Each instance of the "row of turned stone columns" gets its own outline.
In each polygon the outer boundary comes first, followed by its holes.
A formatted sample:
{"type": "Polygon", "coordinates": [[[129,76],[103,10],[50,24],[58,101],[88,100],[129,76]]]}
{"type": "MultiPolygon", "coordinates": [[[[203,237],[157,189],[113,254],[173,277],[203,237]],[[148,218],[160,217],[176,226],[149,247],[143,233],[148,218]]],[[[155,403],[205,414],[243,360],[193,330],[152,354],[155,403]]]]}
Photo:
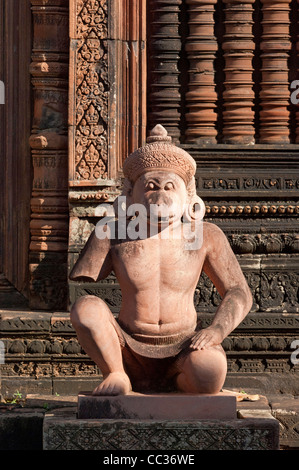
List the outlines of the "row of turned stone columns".
{"type": "Polygon", "coordinates": [[[290,17],[290,4],[291,0],[262,0],[263,6],[263,32],[261,46],[262,56],[262,76],[261,91],[260,95],[262,110],[260,114],[261,126],[261,141],[267,143],[278,142],[285,143],[289,143],[289,130],[288,125],[289,121],[290,87],[288,76],[288,61],[291,44],[289,33],[290,17]]]}
{"type": "Polygon", "coordinates": [[[182,47],[179,28],[180,24],[180,20],[179,16],[182,5],[182,0],[157,0],[149,2],[150,8],[149,22],[151,30],[150,35],[151,39],[149,65],[151,78],[149,84],[150,110],[148,121],[148,127],[153,128],[158,122],[166,127],[174,142],[178,141],[180,136],[181,107],[180,76],[179,64],[181,47],[182,47]]]}
{"type": "Polygon", "coordinates": [[[234,144],[254,144],[258,133],[257,143],[290,143],[290,90],[288,61],[291,48],[290,27],[290,0],[261,0],[262,14],[260,46],[261,80],[258,86],[258,92],[255,90],[253,60],[256,48],[256,39],[253,32],[254,22],[253,17],[255,0],[224,0],[224,32],[221,45],[215,35],[215,12],[217,0],[187,0],[188,34],[184,45],[179,36],[180,11],[182,7],[182,1],[157,0],[150,2],[153,13],[151,51],[153,70],[151,74],[150,93],[151,120],[162,123],[178,140],[181,116],[180,112],[181,98],[179,60],[185,47],[189,66],[187,90],[185,94],[186,118],[185,141],[190,142],[216,143],[219,131],[217,123],[218,105],[215,77],[215,60],[218,49],[223,48],[224,68],[222,130],[222,142],[234,144]],[[258,113],[259,128],[257,133],[254,113],[258,113]],[[257,99],[260,109],[254,107],[257,99]]]}

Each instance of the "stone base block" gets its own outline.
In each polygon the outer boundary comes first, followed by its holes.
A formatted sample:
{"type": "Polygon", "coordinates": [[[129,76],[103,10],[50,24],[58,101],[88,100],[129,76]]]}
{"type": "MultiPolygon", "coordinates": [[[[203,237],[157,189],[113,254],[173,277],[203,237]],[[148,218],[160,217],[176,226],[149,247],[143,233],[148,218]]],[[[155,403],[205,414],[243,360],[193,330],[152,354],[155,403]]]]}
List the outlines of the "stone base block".
{"type": "Polygon", "coordinates": [[[211,395],[180,394],[176,393],[170,394],[147,394],[131,393],[127,395],[113,396],[92,396],[90,392],[81,392],[78,396],[78,419],[138,419],[175,420],[198,419],[233,419],[237,418],[236,399],[234,395],[222,392],[217,394],[211,395]]]}
{"type": "Polygon", "coordinates": [[[0,409],[0,451],[4,451],[37,450],[42,451],[42,431],[44,414],[42,410],[38,411],[34,409],[22,408],[17,408],[10,410],[4,408],[0,409]]]}
{"type": "Polygon", "coordinates": [[[178,451],[217,450],[277,450],[279,446],[279,424],[277,420],[258,418],[223,420],[149,420],[121,419],[117,420],[109,419],[98,419],[87,420],[77,419],[76,408],[71,409],[55,410],[45,415],[43,431],[43,450],[70,450],[133,451],[138,450],[149,451],[162,450],[167,451],[174,450],[178,451]]]}

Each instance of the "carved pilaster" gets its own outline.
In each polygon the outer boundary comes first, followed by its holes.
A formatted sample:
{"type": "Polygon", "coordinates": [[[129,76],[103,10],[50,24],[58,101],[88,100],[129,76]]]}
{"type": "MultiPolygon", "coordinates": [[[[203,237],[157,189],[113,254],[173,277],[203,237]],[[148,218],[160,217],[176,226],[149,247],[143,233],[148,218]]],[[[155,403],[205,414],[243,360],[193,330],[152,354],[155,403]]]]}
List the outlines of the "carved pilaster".
{"type": "Polygon", "coordinates": [[[290,0],[262,0],[263,25],[262,41],[260,46],[262,53],[262,77],[260,97],[261,101],[260,124],[260,134],[259,141],[262,143],[290,143],[289,117],[290,91],[288,61],[291,45],[289,33],[290,21],[289,15],[290,7],[290,0]]]}
{"type": "Polygon", "coordinates": [[[179,13],[182,0],[150,0],[150,26],[151,30],[150,39],[150,63],[149,72],[148,127],[152,128],[158,123],[162,124],[167,130],[172,137],[174,141],[178,141],[180,137],[181,101],[179,75],[179,63],[181,47],[181,40],[179,32],[179,13]]]}
{"type": "Polygon", "coordinates": [[[252,30],[253,20],[253,5],[254,0],[223,0],[226,5],[225,10],[225,30],[224,41],[222,47],[224,51],[225,65],[225,89],[223,93],[224,105],[225,109],[223,115],[223,141],[226,143],[245,144],[254,144],[254,133],[255,135],[253,103],[254,102],[253,81],[253,68],[252,64],[254,45],[252,30]]]}
{"type": "Polygon", "coordinates": [[[30,230],[31,234],[30,251],[30,302],[31,308],[45,309],[62,309],[66,307],[67,291],[67,253],[68,231],[68,213],[67,142],[68,67],[68,0],[31,0],[33,19],[33,40],[32,61],[30,69],[32,77],[34,108],[34,112],[30,142],[32,152],[33,172],[33,183],[31,205],[31,217],[30,230]]]}
{"type": "Polygon", "coordinates": [[[145,108],[146,94],[146,50],[145,46],[146,34],[146,3],[142,0],[70,0],[70,37],[71,41],[70,56],[70,76],[69,89],[70,93],[69,118],[69,178],[71,186],[82,187],[112,184],[117,180],[123,161],[128,154],[144,143],[146,136],[146,112],[145,108]]]}
{"type": "Polygon", "coordinates": [[[71,25],[70,29],[71,41],[70,74],[70,107],[69,111],[70,139],[70,182],[89,184],[95,183],[98,179],[104,179],[108,177],[108,145],[107,141],[108,101],[107,37],[107,0],[72,0],[70,4],[71,12],[71,25]]]}
{"type": "Polygon", "coordinates": [[[189,17],[188,23],[189,27],[189,35],[186,45],[186,49],[190,65],[189,70],[189,79],[188,90],[186,94],[186,104],[188,111],[186,115],[187,128],[186,129],[186,142],[190,142],[195,141],[209,143],[216,143],[217,132],[216,127],[217,115],[215,111],[217,98],[214,79],[215,75],[214,66],[215,55],[218,47],[216,39],[214,35],[214,6],[218,0],[187,0],[189,17]]]}

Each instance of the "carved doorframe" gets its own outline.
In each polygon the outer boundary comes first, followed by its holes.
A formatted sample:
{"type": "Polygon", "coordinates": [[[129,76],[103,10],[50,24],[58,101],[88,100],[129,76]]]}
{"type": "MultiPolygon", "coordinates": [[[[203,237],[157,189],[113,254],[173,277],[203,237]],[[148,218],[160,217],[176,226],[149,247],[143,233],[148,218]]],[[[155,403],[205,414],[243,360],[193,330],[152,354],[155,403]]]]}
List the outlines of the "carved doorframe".
{"type": "Polygon", "coordinates": [[[29,261],[30,293],[30,305],[31,309],[56,310],[64,310],[67,306],[67,258],[68,236],[68,140],[67,132],[68,114],[68,81],[69,37],[68,33],[69,19],[69,0],[30,0],[31,5],[33,29],[31,62],[30,66],[33,100],[33,111],[30,141],[33,170],[31,209],[29,261]]]}
{"type": "Polygon", "coordinates": [[[21,2],[14,0],[7,2],[0,0],[0,78],[5,84],[5,103],[0,105],[0,157],[1,162],[0,181],[1,190],[0,199],[0,213],[1,217],[0,230],[0,303],[2,308],[26,307],[28,300],[28,258],[31,184],[32,177],[30,151],[28,136],[30,132],[31,118],[30,100],[31,96],[30,81],[28,66],[30,61],[31,45],[31,23],[30,0],[25,0],[21,2]]]}

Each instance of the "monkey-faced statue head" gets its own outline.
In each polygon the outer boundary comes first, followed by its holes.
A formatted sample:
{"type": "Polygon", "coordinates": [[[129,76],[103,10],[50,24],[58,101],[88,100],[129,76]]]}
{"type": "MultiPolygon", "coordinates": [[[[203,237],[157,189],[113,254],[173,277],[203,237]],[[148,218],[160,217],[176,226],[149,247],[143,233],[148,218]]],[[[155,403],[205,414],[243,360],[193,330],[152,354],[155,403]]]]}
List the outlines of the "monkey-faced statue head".
{"type": "Polygon", "coordinates": [[[167,131],[159,123],[151,132],[146,145],[136,150],[125,160],[123,169],[125,178],[122,195],[126,197],[126,206],[128,207],[134,204],[141,204],[145,207],[148,220],[154,223],[165,224],[171,224],[179,220],[191,221],[199,217],[204,218],[204,203],[196,193],[195,178],[196,164],[193,158],[184,150],[172,144],[171,137],[167,135],[167,131]]]}

